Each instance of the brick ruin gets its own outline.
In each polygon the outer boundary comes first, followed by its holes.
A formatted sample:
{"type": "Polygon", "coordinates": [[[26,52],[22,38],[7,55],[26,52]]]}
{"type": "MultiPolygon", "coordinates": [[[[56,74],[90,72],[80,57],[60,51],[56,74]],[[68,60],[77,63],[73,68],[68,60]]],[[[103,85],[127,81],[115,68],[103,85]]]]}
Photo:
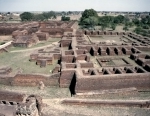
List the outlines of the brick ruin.
{"type": "Polygon", "coordinates": [[[0,75],[7,75],[11,73],[12,72],[12,68],[10,67],[2,67],[4,68],[0,68],[0,75]]]}
{"type": "Polygon", "coordinates": [[[30,35],[20,35],[16,36],[13,42],[12,43],[14,47],[30,47],[37,44],[39,40],[39,38],[34,34],[30,35]]]}
{"type": "Polygon", "coordinates": [[[124,58],[97,58],[98,63],[101,65],[101,67],[116,67],[119,66],[120,67],[120,66],[124,66],[125,68],[126,66],[133,66],[127,61],[124,58]],[[116,62],[118,62],[116,63],[116,62]],[[117,63],[119,63],[117,64],[117,63]]]}
{"type": "MultiPolygon", "coordinates": [[[[129,41],[132,43],[125,44],[123,41],[122,45],[118,44],[114,45],[105,43],[92,43],[90,37],[93,36],[109,36],[123,37],[129,39],[132,34],[128,32],[127,33],[123,32],[109,32],[77,30],[73,30],[72,26],[76,22],[68,22],[64,23],[60,22],[39,22],[39,31],[37,32],[41,38],[46,38],[49,36],[58,35],[58,32],[51,32],[50,30],[54,28],[54,30],[60,28],[65,30],[65,32],[59,33],[61,37],[61,41],[54,46],[41,49],[32,53],[30,57],[29,61],[33,62],[41,67],[45,67],[48,65],[52,65],[57,61],[56,67],[52,71],[52,73],[57,74],[57,78],[52,81],[56,84],[47,84],[46,83],[49,79],[53,80],[51,77],[48,79],[46,76],[39,76],[38,81],[35,81],[34,76],[29,74],[23,75],[25,74],[18,74],[12,78],[6,78],[10,81],[9,84],[12,85],[19,85],[19,83],[25,83],[21,85],[36,86],[39,80],[45,82],[45,85],[56,85],[62,87],[67,87],[74,91],[73,93],[83,92],[94,91],[105,89],[117,89],[124,88],[135,87],[139,89],[149,88],[150,80],[149,82],[150,77],[149,70],[150,69],[149,58],[150,56],[142,53],[142,51],[136,48],[135,44],[146,47],[142,44],[133,42],[133,40],[129,41]],[[143,68],[137,66],[133,66],[132,63],[128,62],[123,56],[128,56],[133,60],[139,65],[143,67],[143,68]],[[47,28],[50,31],[42,31],[47,28]],[[26,81],[25,77],[32,82],[26,81]],[[103,80],[104,84],[97,84],[102,82],[103,80]],[[132,84],[128,79],[132,80],[132,84]],[[120,56],[120,59],[115,57],[120,56]],[[124,84],[120,82],[123,80],[124,84]],[[141,82],[138,84],[137,80],[141,82]],[[105,58],[101,58],[102,55],[105,58]],[[88,85],[85,83],[89,83],[88,85]]],[[[21,31],[22,37],[25,35],[26,31],[21,31]]],[[[19,34],[16,38],[20,36],[19,34]]],[[[148,50],[149,45],[147,45],[148,50]]]]}
{"type": "MultiPolygon", "coordinates": [[[[138,90],[143,89],[148,89],[150,88],[150,84],[149,61],[149,55],[144,56],[143,55],[144,59],[137,60],[137,65],[139,65],[139,66],[134,66],[127,61],[127,60],[123,58],[123,56],[127,56],[129,57],[133,55],[139,54],[138,55],[142,54],[142,51],[132,45],[132,40],[131,43],[127,44],[122,43],[122,45],[108,45],[105,43],[99,44],[101,43],[96,43],[88,42],[87,39],[88,38],[95,36],[102,36],[100,35],[109,36],[113,35],[122,37],[124,36],[128,36],[132,33],[126,32],[128,33],[122,32],[115,32],[107,33],[109,32],[91,31],[77,31],[72,33],[68,32],[64,33],[64,35],[61,40],[60,44],[61,48],[61,73],[59,82],[60,87],[69,87],[72,94],[79,93],[92,92],[101,90],[105,90],[127,88],[134,87],[138,89],[138,90]],[[112,57],[117,57],[115,56],[122,56],[122,58],[114,58],[112,57]],[[99,58],[99,56],[103,56],[108,58],[99,58]],[[143,64],[143,68],[139,67],[142,63],[143,64]],[[92,61],[93,57],[95,58],[95,62],[92,61]],[[95,66],[95,64],[97,65],[98,64],[100,66],[95,66]],[[140,65],[139,63],[140,61],[141,63],[140,65]]],[[[144,46],[141,44],[139,44],[139,46],[144,46]]],[[[149,47],[148,45],[147,48],[149,47]]]]}
{"type": "Polygon", "coordinates": [[[64,33],[64,32],[68,31],[69,32],[73,32],[73,28],[76,28],[76,26],[75,26],[77,22],[73,21],[69,22],[57,21],[53,21],[51,22],[33,22],[19,23],[15,24],[11,23],[9,24],[5,23],[1,23],[0,26],[0,35],[12,35],[13,40],[12,45],[15,47],[30,47],[38,43],[38,41],[44,41],[49,40],[47,39],[51,37],[54,38],[62,37],[64,33]]]}
{"type": "Polygon", "coordinates": [[[128,107],[132,107],[130,106],[134,107],[147,108],[149,108],[150,106],[150,102],[149,100],[141,101],[125,100],[96,100],[98,99],[94,100],[90,100],[78,99],[66,99],[62,101],[62,104],[73,105],[77,105],[81,106],[85,105],[88,106],[86,105],[92,106],[90,105],[94,106],[92,105],[98,106],[96,105],[101,106],[112,106],[123,107],[121,106],[128,107]]]}
{"type": "Polygon", "coordinates": [[[36,32],[37,37],[38,35],[39,41],[46,41],[49,37],[49,33],[42,32],[38,31],[39,32],[36,32]]]}
{"type": "Polygon", "coordinates": [[[59,45],[54,46],[56,47],[50,47],[43,49],[41,49],[35,52],[30,55],[30,59],[28,59],[32,62],[36,62],[37,65],[40,65],[40,67],[46,67],[46,65],[52,65],[55,59],[56,60],[60,60],[61,54],[60,50],[59,49],[59,45]]]}
{"type": "Polygon", "coordinates": [[[88,35],[92,37],[95,36],[108,35],[114,36],[123,35],[128,35],[130,33],[126,32],[119,32],[105,31],[98,31],[100,30],[96,31],[92,30],[94,31],[84,30],[83,29],[83,33],[86,35],[88,35]]]}
{"type": "Polygon", "coordinates": [[[143,67],[143,68],[149,72],[150,72],[150,55],[144,54],[131,54],[130,57],[132,59],[139,65],[143,67]]]}
{"type": "Polygon", "coordinates": [[[28,96],[24,94],[12,92],[6,91],[0,91],[0,101],[1,115],[8,116],[20,116],[24,115],[33,116],[41,116],[41,112],[43,103],[42,102],[42,98],[38,96],[34,95],[30,95],[28,96]]]}
{"type": "Polygon", "coordinates": [[[13,32],[19,30],[20,31],[27,30],[29,34],[31,34],[37,31],[39,24],[38,22],[27,22],[25,23],[0,23],[0,35],[12,35],[13,32]]]}
{"type": "MultiPolygon", "coordinates": [[[[23,74],[9,75],[10,68],[2,69],[0,71],[0,83],[12,86],[37,86],[41,80],[45,86],[58,86],[64,88],[69,88],[72,95],[76,94],[83,93],[95,92],[103,90],[118,90],[126,88],[130,88],[134,87],[138,90],[145,90],[150,89],[150,55],[146,53],[143,53],[143,50],[150,51],[150,38],[145,37],[137,35],[133,33],[127,32],[110,32],[96,31],[80,30],[76,29],[76,22],[72,21],[73,22],[40,22],[36,26],[32,25],[27,27],[33,27],[24,30],[14,31],[13,34],[14,40],[19,41],[19,39],[29,36],[32,38],[33,35],[39,41],[46,41],[50,37],[52,38],[61,37],[61,41],[51,47],[40,49],[34,52],[30,56],[29,61],[34,63],[42,68],[48,65],[52,65],[56,64],[55,68],[52,71],[53,75],[35,74],[23,74]],[[123,38],[119,44],[115,43],[100,42],[96,43],[92,42],[91,37],[100,37],[102,36],[109,37],[113,36],[114,37],[123,38]],[[30,33],[34,30],[34,34],[30,33]]],[[[29,44],[25,44],[21,43],[16,45],[28,47],[32,45],[33,43],[29,41],[29,44]]],[[[24,26],[17,26],[21,28],[24,26]]]]}
{"type": "Polygon", "coordinates": [[[17,37],[15,36],[21,36],[29,34],[28,33],[28,31],[27,30],[23,30],[21,31],[17,30],[12,32],[12,37],[15,38],[17,37]]]}

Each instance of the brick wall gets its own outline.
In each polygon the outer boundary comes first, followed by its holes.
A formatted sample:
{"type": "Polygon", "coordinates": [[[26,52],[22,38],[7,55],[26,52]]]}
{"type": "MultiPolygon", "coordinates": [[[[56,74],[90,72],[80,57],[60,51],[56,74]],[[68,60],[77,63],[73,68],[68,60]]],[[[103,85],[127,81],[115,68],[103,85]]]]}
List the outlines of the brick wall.
{"type": "Polygon", "coordinates": [[[138,89],[150,89],[150,73],[147,73],[143,74],[130,74],[122,75],[124,74],[113,75],[97,76],[92,76],[84,78],[77,78],[76,88],[76,92],[86,92],[95,90],[99,90],[116,89],[127,88],[134,87],[138,89]]]}
{"type": "Polygon", "coordinates": [[[0,75],[0,84],[7,85],[11,85],[11,82],[13,78],[14,77],[10,76],[0,75]]]}
{"type": "Polygon", "coordinates": [[[86,54],[84,55],[83,53],[82,55],[78,55],[76,59],[77,60],[86,60],[87,56],[86,54]]]}
{"type": "Polygon", "coordinates": [[[25,98],[25,94],[16,93],[14,92],[4,91],[0,91],[0,100],[9,101],[22,102],[23,102],[25,98]]]}
{"type": "Polygon", "coordinates": [[[40,81],[44,81],[42,82],[46,85],[44,86],[58,86],[58,80],[60,75],[59,74],[55,74],[50,76],[46,75],[34,74],[17,74],[14,78],[12,82],[12,85],[17,86],[38,86],[40,81]]]}
{"type": "Polygon", "coordinates": [[[71,63],[73,63],[75,58],[74,56],[63,56],[62,58],[62,62],[71,63]]]}
{"type": "Polygon", "coordinates": [[[95,65],[91,62],[92,63],[80,63],[81,68],[93,68],[94,66],[95,65]]]}
{"type": "Polygon", "coordinates": [[[66,64],[66,68],[76,68],[76,64],[74,63],[69,63],[71,64],[66,64]]]}
{"type": "Polygon", "coordinates": [[[75,72],[74,70],[63,70],[65,71],[61,71],[61,75],[59,80],[60,86],[60,87],[64,87],[69,88],[70,84],[75,72]]]}

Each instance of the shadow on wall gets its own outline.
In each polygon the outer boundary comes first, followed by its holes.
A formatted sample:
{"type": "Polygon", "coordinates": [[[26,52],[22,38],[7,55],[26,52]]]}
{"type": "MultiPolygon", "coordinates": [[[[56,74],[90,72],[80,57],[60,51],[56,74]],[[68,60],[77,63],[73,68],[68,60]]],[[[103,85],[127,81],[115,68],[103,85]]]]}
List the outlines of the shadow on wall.
{"type": "Polygon", "coordinates": [[[94,51],[92,47],[90,50],[91,57],[92,56],[94,56],[94,51]]]}
{"type": "Polygon", "coordinates": [[[76,80],[76,74],[74,73],[73,77],[70,84],[69,89],[70,90],[71,96],[77,94],[75,92],[76,80]]]}

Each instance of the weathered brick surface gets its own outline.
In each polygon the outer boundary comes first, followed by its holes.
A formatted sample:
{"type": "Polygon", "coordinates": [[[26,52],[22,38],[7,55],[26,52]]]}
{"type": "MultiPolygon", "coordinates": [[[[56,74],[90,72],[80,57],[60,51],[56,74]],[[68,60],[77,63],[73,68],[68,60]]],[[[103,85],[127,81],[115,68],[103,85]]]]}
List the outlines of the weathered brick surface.
{"type": "Polygon", "coordinates": [[[9,85],[11,85],[12,79],[13,81],[13,76],[4,75],[0,75],[0,84],[9,85]]]}
{"type": "Polygon", "coordinates": [[[34,74],[17,74],[14,78],[12,82],[12,85],[17,86],[38,86],[40,81],[41,81],[47,86],[58,86],[58,84],[59,74],[55,74],[50,76],[46,75],[34,74]]]}
{"type": "Polygon", "coordinates": [[[0,94],[0,100],[3,101],[1,100],[8,101],[12,101],[19,102],[23,102],[26,96],[25,95],[25,94],[18,93],[6,91],[2,91],[1,89],[0,94]]]}
{"type": "Polygon", "coordinates": [[[114,75],[98,76],[94,76],[96,77],[92,76],[87,78],[77,78],[76,88],[76,92],[86,92],[96,90],[101,90],[114,89],[118,89],[125,88],[134,87],[138,89],[149,89],[150,87],[150,74],[148,73],[144,73],[146,74],[131,74],[121,75],[123,74],[118,75],[114,75]]]}
{"type": "Polygon", "coordinates": [[[59,81],[60,87],[62,87],[69,88],[70,84],[75,72],[74,70],[65,70],[67,71],[63,70],[65,71],[61,71],[61,75],[59,81]]]}
{"type": "Polygon", "coordinates": [[[77,64],[75,63],[70,63],[68,64],[69,63],[65,64],[66,68],[77,68],[77,64]]]}
{"type": "Polygon", "coordinates": [[[95,65],[91,62],[89,63],[80,63],[81,68],[93,68],[94,66],[95,65]]]}

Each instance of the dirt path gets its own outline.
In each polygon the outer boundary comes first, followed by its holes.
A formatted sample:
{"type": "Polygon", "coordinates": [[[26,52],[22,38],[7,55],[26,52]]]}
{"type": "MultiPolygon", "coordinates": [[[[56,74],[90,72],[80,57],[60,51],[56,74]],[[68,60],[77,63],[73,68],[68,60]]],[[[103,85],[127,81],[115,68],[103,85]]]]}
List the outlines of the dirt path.
{"type": "MultiPolygon", "coordinates": [[[[137,108],[125,107],[110,107],[104,106],[106,107],[98,106],[99,107],[93,106],[89,106],[73,105],[67,105],[61,104],[62,100],[63,100],[66,98],[62,99],[56,98],[58,99],[43,99],[43,102],[47,104],[47,106],[43,108],[43,111],[42,111],[44,115],[42,116],[51,116],[49,115],[58,116],[89,116],[120,116],[136,116],[134,115],[141,116],[146,116],[150,114],[150,113],[149,109],[144,109],[136,107],[137,108]]],[[[77,99],[73,97],[68,99],[77,99]]],[[[105,101],[107,101],[106,99],[105,101]]],[[[109,99],[108,101],[110,101],[109,99]]],[[[122,101],[121,99],[120,101],[122,101]]],[[[141,101],[143,101],[142,99],[141,101]]]]}
{"type": "Polygon", "coordinates": [[[53,46],[58,45],[58,42],[53,42],[52,44],[39,47],[33,48],[22,50],[18,50],[10,51],[10,53],[21,52],[33,51],[34,50],[43,49],[44,48],[53,46]]]}
{"type": "Polygon", "coordinates": [[[43,102],[47,104],[48,106],[44,108],[42,112],[46,115],[45,116],[51,115],[56,116],[61,116],[59,115],[64,116],[93,116],[93,112],[94,114],[94,116],[99,116],[102,114],[98,112],[100,111],[93,111],[93,109],[88,109],[88,111],[87,111],[85,106],[70,106],[61,104],[61,101],[64,99],[43,99],[43,102]]]}

